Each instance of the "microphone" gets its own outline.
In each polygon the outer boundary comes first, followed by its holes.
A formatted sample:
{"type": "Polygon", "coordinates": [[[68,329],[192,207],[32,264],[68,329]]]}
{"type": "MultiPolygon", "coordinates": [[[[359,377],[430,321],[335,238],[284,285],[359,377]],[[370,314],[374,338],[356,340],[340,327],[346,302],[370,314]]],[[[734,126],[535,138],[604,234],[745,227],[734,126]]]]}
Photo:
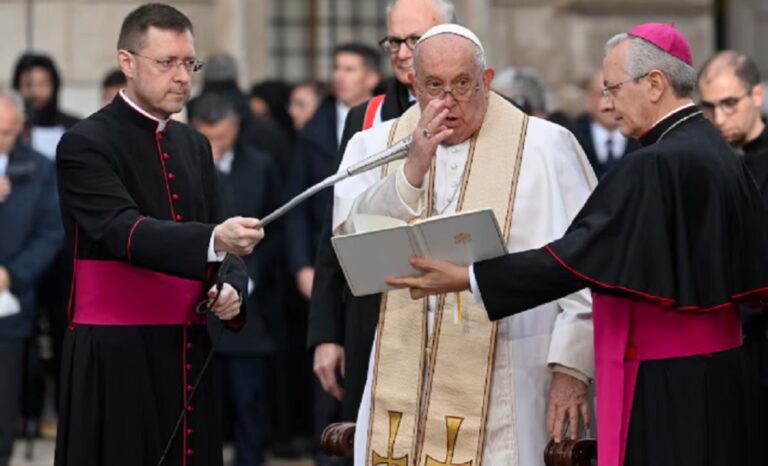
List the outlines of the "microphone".
{"type": "Polygon", "coordinates": [[[372,155],[357,163],[350,166],[336,174],[330,176],[299,194],[282,206],[270,214],[261,219],[256,228],[262,228],[276,220],[300,203],[318,192],[339,182],[345,179],[365,172],[381,166],[388,163],[405,158],[412,144],[412,136],[408,136],[396,142],[390,147],[372,155]]]}
{"type": "Polygon", "coordinates": [[[353,176],[373,169],[390,162],[401,159],[406,157],[412,143],[412,137],[410,135],[396,142],[389,148],[372,155],[361,161],[353,165],[349,166],[346,170],[347,176],[353,176]]]}

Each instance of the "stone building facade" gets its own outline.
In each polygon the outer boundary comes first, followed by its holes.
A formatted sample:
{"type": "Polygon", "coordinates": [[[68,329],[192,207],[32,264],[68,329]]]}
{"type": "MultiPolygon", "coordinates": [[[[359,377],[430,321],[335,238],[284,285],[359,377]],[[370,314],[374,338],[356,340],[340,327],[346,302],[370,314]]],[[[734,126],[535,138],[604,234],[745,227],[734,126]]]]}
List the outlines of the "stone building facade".
{"type": "MultiPolygon", "coordinates": [[[[530,66],[538,70],[552,90],[553,100],[568,111],[578,107],[580,93],[578,85],[600,64],[604,43],[610,36],[642,21],[675,21],[691,42],[695,59],[700,63],[718,47],[735,47],[752,54],[768,77],[768,48],[760,45],[768,42],[768,2],[761,0],[455,0],[460,22],[477,32],[486,45],[490,64],[498,69],[508,66],[530,66]]],[[[173,4],[189,15],[195,25],[198,54],[202,57],[217,51],[231,52],[241,63],[241,84],[245,86],[257,80],[272,77],[293,80],[309,77],[327,78],[330,70],[330,50],[337,44],[347,40],[361,40],[373,45],[385,32],[384,0],[171,0],[173,4]]],[[[142,2],[133,0],[0,0],[0,26],[4,44],[0,51],[0,85],[8,85],[15,59],[27,47],[53,55],[60,67],[65,84],[62,95],[62,107],[85,116],[98,106],[98,84],[107,69],[115,65],[115,45],[122,17],[142,2]]]]}

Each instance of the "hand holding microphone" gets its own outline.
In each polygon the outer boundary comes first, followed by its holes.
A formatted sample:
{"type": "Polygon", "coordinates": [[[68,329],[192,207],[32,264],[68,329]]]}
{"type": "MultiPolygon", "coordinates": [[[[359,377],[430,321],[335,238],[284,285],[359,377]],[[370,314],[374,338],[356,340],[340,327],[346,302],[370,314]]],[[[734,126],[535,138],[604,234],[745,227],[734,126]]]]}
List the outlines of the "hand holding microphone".
{"type": "Polygon", "coordinates": [[[264,238],[264,231],[259,220],[255,218],[239,217],[231,217],[214,228],[214,249],[218,252],[224,252],[239,256],[244,256],[250,254],[258,243],[264,238]]]}

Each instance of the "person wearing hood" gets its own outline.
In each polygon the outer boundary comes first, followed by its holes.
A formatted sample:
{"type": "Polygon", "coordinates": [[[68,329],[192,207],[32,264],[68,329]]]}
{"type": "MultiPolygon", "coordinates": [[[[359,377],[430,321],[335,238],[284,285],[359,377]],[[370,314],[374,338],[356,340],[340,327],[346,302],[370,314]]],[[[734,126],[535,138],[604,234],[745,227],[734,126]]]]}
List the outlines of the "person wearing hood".
{"type": "Polygon", "coordinates": [[[13,87],[24,99],[27,116],[27,126],[25,130],[25,136],[35,150],[52,160],[55,158],[56,147],[64,132],[78,122],[79,118],[61,111],[59,107],[58,98],[61,85],[61,78],[55,63],[51,57],[43,54],[26,53],[19,58],[16,64],[13,77],[13,87]]]}

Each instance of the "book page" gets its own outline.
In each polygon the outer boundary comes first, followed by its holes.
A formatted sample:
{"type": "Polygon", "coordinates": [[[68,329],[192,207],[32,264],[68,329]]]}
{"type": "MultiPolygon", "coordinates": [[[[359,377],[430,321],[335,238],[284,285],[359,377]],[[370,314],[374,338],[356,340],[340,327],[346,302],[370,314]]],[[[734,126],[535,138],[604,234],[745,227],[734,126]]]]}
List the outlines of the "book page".
{"type": "Polygon", "coordinates": [[[410,266],[410,259],[415,253],[410,235],[411,226],[406,226],[333,237],[332,243],[351,290],[355,296],[359,296],[387,291],[394,288],[386,284],[386,279],[390,277],[421,274],[410,266]]]}
{"type": "Polygon", "coordinates": [[[448,261],[460,265],[467,265],[479,261],[501,256],[507,252],[500,230],[492,211],[489,208],[446,216],[430,218],[414,226],[422,238],[429,257],[448,261]]]}

